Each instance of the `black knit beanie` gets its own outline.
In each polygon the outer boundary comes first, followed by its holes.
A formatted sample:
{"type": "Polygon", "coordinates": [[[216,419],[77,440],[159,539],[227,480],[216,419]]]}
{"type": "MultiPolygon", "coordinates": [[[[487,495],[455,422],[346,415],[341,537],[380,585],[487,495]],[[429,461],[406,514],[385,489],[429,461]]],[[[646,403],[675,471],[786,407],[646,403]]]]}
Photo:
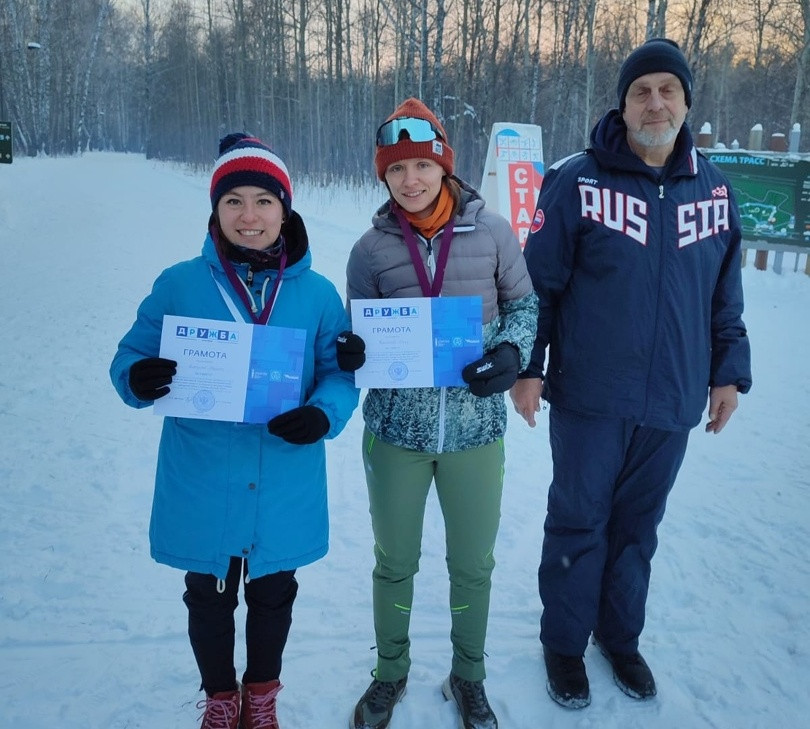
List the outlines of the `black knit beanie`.
{"type": "Polygon", "coordinates": [[[626,97],[628,89],[634,80],[646,74],[662,72],[672,73],[679,78],[684,90],[686,107],[691,107],[692,101],[692,90],[693,78],[687,61],[676,42],[666,38],[652,38],[634,50],[627,58],[621,66],[617,85],[618,105],[620,112],[624,110],[626,97]]]}

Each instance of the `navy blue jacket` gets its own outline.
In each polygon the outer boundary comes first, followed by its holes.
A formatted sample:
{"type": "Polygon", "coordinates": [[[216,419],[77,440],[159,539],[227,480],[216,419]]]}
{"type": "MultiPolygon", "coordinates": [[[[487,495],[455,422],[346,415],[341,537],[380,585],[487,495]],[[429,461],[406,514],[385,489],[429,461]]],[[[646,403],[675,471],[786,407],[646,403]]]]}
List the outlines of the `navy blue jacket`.
{"type": "Polygon", "coordinates": [[[741,226],[732,191],[726,177],[694,147],[689,129],[683,125],[667,166],[662,171],[649,167],[632,152],[626,140],[626,127],[617,110],[610,111],[594,126],[589,149],[553,165],[543,183],[531,232],[525,248],[528,269],[540,301],[538,331],[530,365],[521,377],[543,377],[546,346],[550,350],[543,397],[550,403],[583,413],[629,418],[641,424],[668,430],[688,430],[699,423],[707,401],[709,387],[735,384],[742,393],[751,386],[750,347],[742,317],[741,226]]]}

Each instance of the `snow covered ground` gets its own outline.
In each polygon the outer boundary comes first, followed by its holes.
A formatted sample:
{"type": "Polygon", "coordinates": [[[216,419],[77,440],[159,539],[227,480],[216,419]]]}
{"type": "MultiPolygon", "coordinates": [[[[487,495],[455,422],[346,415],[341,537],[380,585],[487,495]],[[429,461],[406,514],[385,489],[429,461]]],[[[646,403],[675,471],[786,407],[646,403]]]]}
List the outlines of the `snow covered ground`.
{"type": "MultiPolygon", "coordinates": [[[[3,341],[0,357],[0,665],[0,727],[11,729],[189,729],[197,726],[198,676],[186,635],[182,573],[150,560],[147,532],[160,417],[122,405],[108,380],[108,364],[139,303],[162,267],[199,253],[208,213],[208,178],[132,155],[91,154],[71,159],[21,159],[0,167],[0,329],[3,341]]],[[[534,431],[510,413],[502,524],[497,546],[489,637],[487,690],[502,729],[762,728],[806,726],[810,715],[810,530],[810,278],[794,271],[790,254],[783,275],[745,268],[746,316],[754,353],[754,387],[719,437],[696,429],[661,531],[641,648],[658,678],[659,696],[649,703],[633,702],[614,686],[605,660],[590,646],[586,655],[594,703],[579,713],[560,709],[547,698],[538,635],[540,608],[535,581],[550,470],[546,412],[534,431]]],[[[332,535],[330,555],[298,573],[300,589],[283,671],[279,713],[283,729],[343,729],[374,664],[371,598],[372,540],[360,453],[361,421],[359,408],[345,432],[328,446],[332,535]]],[[[456,728],[456,715],[438,688],[450,665],[449,621],[441,519],[434,493],[429,505],[412,621],[413,663],[407,695],[397,709],[390,729],[456,728]]],[[[346,255],[384,196],[382,190],[314,190],[299,184],[293,202],[309,226],[315,266],[343,290],[346,255]]]]}

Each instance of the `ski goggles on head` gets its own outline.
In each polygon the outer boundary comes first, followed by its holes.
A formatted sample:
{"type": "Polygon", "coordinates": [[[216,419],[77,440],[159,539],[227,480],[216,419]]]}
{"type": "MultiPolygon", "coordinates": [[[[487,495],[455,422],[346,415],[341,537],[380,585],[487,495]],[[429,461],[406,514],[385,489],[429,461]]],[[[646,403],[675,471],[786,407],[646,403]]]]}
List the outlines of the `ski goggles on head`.
{"type": "Polygon", "coordinates": [[[413,142],[425,142],[437,139],[444,140],[444,136],[438,128],[428,120],[409,117],[402,117],[385,122],[378,128],[376,136],[376,145],[382,147],[394,145],[406,138],[413,142]]]}

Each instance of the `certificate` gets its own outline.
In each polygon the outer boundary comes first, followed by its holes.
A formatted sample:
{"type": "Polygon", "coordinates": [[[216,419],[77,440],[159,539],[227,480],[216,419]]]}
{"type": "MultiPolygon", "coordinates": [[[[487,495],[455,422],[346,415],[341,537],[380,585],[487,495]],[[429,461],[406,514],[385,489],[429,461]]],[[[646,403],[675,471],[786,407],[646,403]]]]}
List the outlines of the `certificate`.
{"type": "Polygon", "coordinates": [[[482,356],[482,297],[463,297],[360,299],[351,300],[352,328],[366,343],[366,360],[364,365],[354,373],[356,387],[387,388],[466,386],[460,373],[466,365],[482,356]]]}
{"type": "Polygon", "coordinates": [[[159,356],[177,361],[177,372],[172,381],[169,394],[155,401],[154,411],[157,415],[249,423],[265,423],[274,416],[299,406],[306,336],[306,330],[245,323],[166,315],[163,321],[159,356]]]}

